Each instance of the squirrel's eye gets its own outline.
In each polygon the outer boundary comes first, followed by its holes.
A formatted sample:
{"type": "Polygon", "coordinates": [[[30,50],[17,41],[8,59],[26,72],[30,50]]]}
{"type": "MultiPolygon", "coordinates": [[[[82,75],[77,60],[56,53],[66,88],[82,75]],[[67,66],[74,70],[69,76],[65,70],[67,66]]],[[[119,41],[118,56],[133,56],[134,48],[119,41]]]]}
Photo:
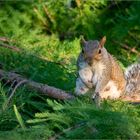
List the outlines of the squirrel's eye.
{"type": "Polygon", "coordinates": [[[101,50],[100,48],[98,53],[101,54],[101,50]]]}

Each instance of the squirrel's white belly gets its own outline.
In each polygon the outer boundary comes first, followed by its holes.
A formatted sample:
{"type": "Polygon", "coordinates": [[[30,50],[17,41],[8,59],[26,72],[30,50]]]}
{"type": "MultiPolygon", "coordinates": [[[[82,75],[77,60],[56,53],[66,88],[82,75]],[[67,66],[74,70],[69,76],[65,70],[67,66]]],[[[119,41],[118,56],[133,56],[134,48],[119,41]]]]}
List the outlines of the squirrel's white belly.
{"type": "Polygon", "coordinates": [[[110,80],[107,85],[106,85],[104,89],[100,94],[101,98],[104,99],[108,99],[106,98],[112,99],[116,99],[120,97],[121,93],[120,89],[119,91],[116,84],[114,81],[110,80]]]}

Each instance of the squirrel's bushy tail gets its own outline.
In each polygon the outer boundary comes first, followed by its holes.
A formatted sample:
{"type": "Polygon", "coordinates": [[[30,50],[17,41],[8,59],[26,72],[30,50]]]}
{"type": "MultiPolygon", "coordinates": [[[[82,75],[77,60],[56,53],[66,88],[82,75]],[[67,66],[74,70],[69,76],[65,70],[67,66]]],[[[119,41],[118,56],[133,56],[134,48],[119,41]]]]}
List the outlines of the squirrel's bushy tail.
{"type": "Polygon", "coordinates": [[[127,95],[128,94],[133,94],[137,93],[135,94],[139,93],[140,95],[140,63],[135,63],[137,64],[133,64],[126,69],[125,74],[125,78],[127,82],[125,91],[127,95]]]}

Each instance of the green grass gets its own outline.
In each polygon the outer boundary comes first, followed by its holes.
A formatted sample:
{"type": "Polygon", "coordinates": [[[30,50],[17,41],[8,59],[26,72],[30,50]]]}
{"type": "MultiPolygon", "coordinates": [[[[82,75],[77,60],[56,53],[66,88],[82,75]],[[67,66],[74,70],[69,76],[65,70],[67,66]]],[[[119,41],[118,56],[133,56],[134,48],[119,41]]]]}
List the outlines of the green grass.
{"type": "MultiPolygon", "coordinates": [[[[104,1],[98,2],[90,0],[87,2],[81,4],[81,7],[76,6],[76,1],[66,3],[61,0],[54,5],[51,0],[47,2],[36,1],[32,2],[0,2],[2,6],[0,10],[0,37],[5,37],[11,40],[5,43],[18,47],[22,50],[18,52],[0,46],[0,64],[2,64],[2,68],[7,71],[12,71],[20,74],[29,79],[56,87],[67,91],[74,92],[76,73],[76,60],[80,50],[80,35],[82,34],[89,39],[100,39],[103,35],[107,35],[107,40],[106,47],[110,53],[116,57],[123,68],[127,66],[131,63],[137,60],[137,55],[122,49],[120,45],[114,43],[113,40],[126,44],[130,47],[135,46],[138,51],[140,34],[139,25],[139,2],[130,2],[116,1],[116,4],[113,10],[107,8],[110,2],[104,1]],[[50,19],[49,15],[45,15],[43,8],[43,5],[47,6],[50,14],[55,19],[50,19]],[[72,3],[72,8],[68,8],[68,4],[72,3]],[[69,36],[68,34],[72,32],[74,33],[69,36]],[[39,11],[35,12],[35,7],[39,11]],[[64,39],[62,36],[64,33],[64,39]]],[[[1,81],[0,88],[0,140],[12,140],[16,139],[23,140],[28,138],[30,140],[47,139],[58,134],[57,139],[111,139],[140,139],[140,105],[135,106],[121,101],[107,101],[103,102],[100,109],[95,107],[89,96],[81,97],[72,101],[61,101],[48,98],[28,89],[24,86],[20,86],[16,91],[9,103],[8,99],[12,89],[11,84],[6,84],[1,81]]]]}

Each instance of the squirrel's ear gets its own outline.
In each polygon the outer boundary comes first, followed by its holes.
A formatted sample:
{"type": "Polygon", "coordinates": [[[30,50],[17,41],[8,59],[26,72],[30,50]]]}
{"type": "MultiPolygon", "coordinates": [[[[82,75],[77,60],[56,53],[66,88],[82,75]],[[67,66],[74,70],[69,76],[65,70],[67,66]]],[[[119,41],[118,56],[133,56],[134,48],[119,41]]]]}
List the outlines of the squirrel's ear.
{"type": "Polygon", "coordinates": [[[100,40],[99,45],[99,46],[101,49],[104,45],[106,41],[106,36],[105,36],[100,40]]]}
{"type": "Polygon", "coordinates": [[[81,36],[80,41],[81,47],[84,47],[86,43],[86,42],[83,36],[81,36]]]}

